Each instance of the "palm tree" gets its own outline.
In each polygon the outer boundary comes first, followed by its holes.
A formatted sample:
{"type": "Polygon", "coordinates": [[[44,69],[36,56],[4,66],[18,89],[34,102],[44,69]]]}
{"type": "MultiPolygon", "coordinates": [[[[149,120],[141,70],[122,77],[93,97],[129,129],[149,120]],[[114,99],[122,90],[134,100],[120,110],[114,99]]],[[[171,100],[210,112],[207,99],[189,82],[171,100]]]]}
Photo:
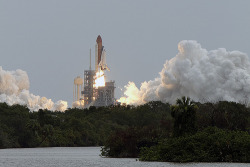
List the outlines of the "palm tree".
{"type": "Polygon", "coordinates": [[[196,104],[192,101],[191,101],[189,97],[186,98],[184,95],[181,99],[177,99],[176,102],[176,104],[171,106],[171,114],[174,119],[175,119],[174,124],[174,136],[181,136],[185,134],[188,134],[196,132],[196,127],[195,123],[196,119],[196,111],[198,108],[196,104]]]}

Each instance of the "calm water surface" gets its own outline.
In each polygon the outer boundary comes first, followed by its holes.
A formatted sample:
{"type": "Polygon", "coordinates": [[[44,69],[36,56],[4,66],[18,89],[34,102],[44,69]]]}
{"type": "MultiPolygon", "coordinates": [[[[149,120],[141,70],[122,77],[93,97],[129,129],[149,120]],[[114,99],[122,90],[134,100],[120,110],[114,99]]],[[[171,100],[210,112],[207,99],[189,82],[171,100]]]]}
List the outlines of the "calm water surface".
{"type": "Polygon", "coordinates": [[[99,156],[101,147],[73,147],[68,148],[62,147],[57,147],[55,148],[35,148],[13,149],[0,149],[0,167],[86,167],[146,167],[250,167],[250,164],[236,163],[192,163],[180,164],[176,163],[156,162],[142,162],[138,161],[134,158],[103,158],[99,156]]]}

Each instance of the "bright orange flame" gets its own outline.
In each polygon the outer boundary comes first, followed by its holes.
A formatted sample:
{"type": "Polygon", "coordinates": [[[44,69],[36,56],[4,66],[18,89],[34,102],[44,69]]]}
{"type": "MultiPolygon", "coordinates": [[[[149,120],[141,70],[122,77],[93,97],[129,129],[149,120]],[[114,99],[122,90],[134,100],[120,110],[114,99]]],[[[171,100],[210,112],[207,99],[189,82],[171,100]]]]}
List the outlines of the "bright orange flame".
{"type": "Polygon", "coordinates": [[[96,88],[105,86],[105,80],[104,73],[101,69],[100,71],[96,73],[96,75],[94,87],[96,88]]]}
{"type": "Polygon", "coordinates": [[[119,102],[122,104],[128,104],[128,101],[126,97],[122,97],[116,101],[119,102]]]}

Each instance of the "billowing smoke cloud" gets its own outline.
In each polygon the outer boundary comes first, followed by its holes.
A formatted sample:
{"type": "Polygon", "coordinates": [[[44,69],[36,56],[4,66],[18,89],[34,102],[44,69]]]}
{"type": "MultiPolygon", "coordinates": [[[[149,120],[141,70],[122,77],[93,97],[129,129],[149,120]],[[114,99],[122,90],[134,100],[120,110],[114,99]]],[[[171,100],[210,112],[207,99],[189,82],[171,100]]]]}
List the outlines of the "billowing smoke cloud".
{"type": "Polygon", "coordinates": [[[228,52],[226,49],[222,48],[216,50],[208,51],[202,48],[200,44],[195,41],[185,41],[187,40],[179,42],[178,47],[179,53],[173,58],[165,63],[159,77],[147,82],[142,83],[139,90],[133,82],[129,82],[127,86],[125,86],[125,96],[119,100],[123,103],[132,104],[136,105],[145,103],[154,100],[159,100],[165,102],[175,103],[176,99],[182,96],[188,96],[197,101],[215,101],[222,100],[240,102],[250,102],[250,64],[248,56],[244,53],[237,51],[228,52]]]}
{"type": "Polygon", "coordinates": [[[77,100],[79,101],[74,101],[72,104],[72,108],[80,108],[78,109],[84,108],[84,101],[82,100],[77,100]]]}
{"type": "Polygon", "coordinates": [[[29,80],[28,76],[26,72],[22,70],[10,71],[4,71],[0,65],[0,102],[5,102],[9,105],[18,104],[22,105],[26,105],[31,111],[36,111],[40,109],[48,109],[54,111],[63,111],[67,109],[67,102],[65,101],[61,101],[61,100],[55,103],[53,103],[51,99],[47,99],[46,97],[42,97],[34,95],[29,92],[29,80]]]}

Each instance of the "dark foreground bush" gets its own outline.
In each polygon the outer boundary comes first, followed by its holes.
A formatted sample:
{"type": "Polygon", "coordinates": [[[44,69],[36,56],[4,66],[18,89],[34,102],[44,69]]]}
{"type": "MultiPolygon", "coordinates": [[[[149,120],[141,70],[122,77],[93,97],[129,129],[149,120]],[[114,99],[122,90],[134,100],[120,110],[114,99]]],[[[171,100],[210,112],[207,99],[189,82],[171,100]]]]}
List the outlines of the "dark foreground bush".
{"type": "Polygon", "coordinates": [[[248,132],[236,131],[230,131],[219,129],[215,127],[209,127],[202,131],[190,136],[175,138],[166,139],[162,141],[157,145],[153,146],[149,148],[145,146],[141,151],[140,160],[145,161],[157,161],[180,162],[250,162],[250,136],[248,132]]]}
{"type": "Polygon", "coordinates": [[[157,144],[160,137],[166,138],[168,133],[169,132],[165,129],[167,128],[163,129],[161,127],[155,128],[157,127],[149,126],[151,127],[135,128],[131,128],[121,131],[117,131],[111,135],[107,141],[106,142],[104,147],[102,147],[102,151],[101,155],[103,156],[110,157],[116,157],[121,158],[121,157],[125,158],[132,157],[138,157],[140,152],[141,147],[150,147],[157,144]],[[166,135],[161,135],[164,133],[166,135]]]}

